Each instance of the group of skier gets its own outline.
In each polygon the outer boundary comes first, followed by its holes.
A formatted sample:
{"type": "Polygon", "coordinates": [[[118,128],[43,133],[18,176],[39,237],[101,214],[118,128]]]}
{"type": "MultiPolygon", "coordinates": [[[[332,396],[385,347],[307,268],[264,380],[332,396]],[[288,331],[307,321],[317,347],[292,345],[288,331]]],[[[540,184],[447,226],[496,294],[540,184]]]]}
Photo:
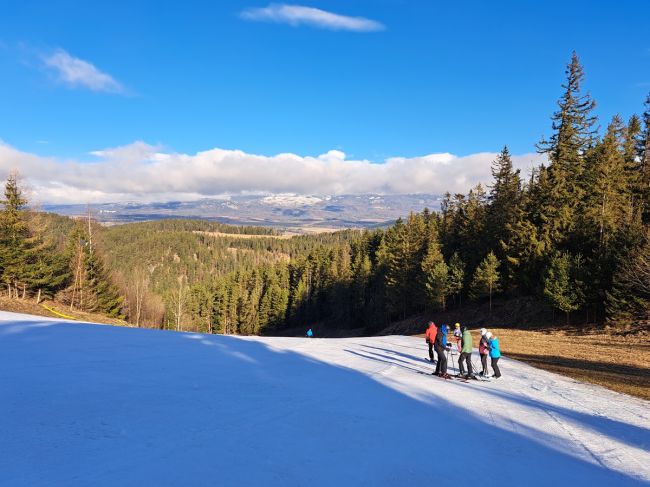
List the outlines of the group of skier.
{"type": "MultiPolygon", "coordinates": [[[[453,345],[448,340],[449,327],[443,324],[439,326],[430,321],[424,335],[428,346],[429,360],[437,365],[433,374],[446,379],[452,378],[447,371],[448,352],[450,353],[453,345]],[[434,356],[434,351],[437,356],[437,361],[434,356]]],[[[453,334],[459,354],[458,364],[460,377],[466,379],[477,379],[472,366],[473,339],[468,327],[456,323],[453,334]]],[[[498,338],[486,329],[481,327],[480,332],[479,352],[482,369],[478,375],[488,378],[488,370],[487,359],[489,354],[493,371],[492,377],[497,378],[501,377],[498,361],[501,355],[498,338]]]]}

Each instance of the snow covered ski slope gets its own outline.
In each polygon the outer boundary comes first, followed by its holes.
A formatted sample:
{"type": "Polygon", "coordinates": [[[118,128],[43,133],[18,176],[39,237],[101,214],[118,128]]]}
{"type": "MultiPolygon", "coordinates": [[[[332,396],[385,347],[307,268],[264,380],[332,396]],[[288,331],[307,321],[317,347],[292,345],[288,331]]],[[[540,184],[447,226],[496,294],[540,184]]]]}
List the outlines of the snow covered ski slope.
{"type": "Polygon", "coordinates": [[[504,378],[488,382],[445,380],[428,375],[432,366],[423,360],[426,353],[422,339],[398,336],[342,339],[242,338],[87,325],[0,312],[0,486],[324,486],[353,485],[382,486],[609,486],[650,484],[650,403],[536,369],[506,358],[500,364],[504,378]]]}

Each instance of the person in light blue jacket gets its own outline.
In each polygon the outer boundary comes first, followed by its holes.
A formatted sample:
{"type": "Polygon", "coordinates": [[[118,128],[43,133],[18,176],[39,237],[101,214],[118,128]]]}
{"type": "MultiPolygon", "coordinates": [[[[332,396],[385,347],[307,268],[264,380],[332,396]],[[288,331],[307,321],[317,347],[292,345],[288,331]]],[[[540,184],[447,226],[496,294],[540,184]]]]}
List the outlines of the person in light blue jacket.
{"type": "Polygon", "coordinates": [[[495,336],[493,336],[491,332],[487,332],[486,335],[488,342],[489,353],[491,358],[491,365],[494,372],[493,378],[500,378],[501,376],[500,370],[498,366],[498,362],[501,355],[498,338],[495,336]]]}
{"type": "Polygon", "coordinates": [[[306,334],[308,338],[312,338],[313,336],[313,332],[311,328],[309,329],[308,330],[306,334]]]}

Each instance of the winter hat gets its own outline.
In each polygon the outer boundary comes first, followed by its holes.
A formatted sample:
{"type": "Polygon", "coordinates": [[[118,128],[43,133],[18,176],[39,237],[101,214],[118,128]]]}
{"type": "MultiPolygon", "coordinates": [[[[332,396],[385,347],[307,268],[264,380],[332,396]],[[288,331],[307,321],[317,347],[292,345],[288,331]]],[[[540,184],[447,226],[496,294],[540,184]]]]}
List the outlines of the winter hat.
{"type": "Polygon", "coordinates": [[[483,328],[481,328],[480,331],[481,336],[486,335],[487,331],[487,329],[483,328]]]}
{"type": "Polygon", "coordinates": [[[455,323],[455,328],[460,328],[460,323],[455,323]]]}
{"type": "Polygon", "coordinates": [[[486,336],[488,339],[492,337],[493,336],[491,332],[488,331],[486,334],[486,336]]]}

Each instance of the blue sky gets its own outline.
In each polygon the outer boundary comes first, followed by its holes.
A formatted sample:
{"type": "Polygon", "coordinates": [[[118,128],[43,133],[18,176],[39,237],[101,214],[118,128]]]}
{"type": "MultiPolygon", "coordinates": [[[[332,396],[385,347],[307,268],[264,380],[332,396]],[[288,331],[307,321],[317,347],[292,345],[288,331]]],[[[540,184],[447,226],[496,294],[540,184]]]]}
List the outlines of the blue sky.
{"type": "Polygon", "coordinates": [[[335,148],[350,158],[381,162],[392,157],[410,158],[435,153],[450,153],[460,156],[497,151],[506,143],[516,155],[534,152],[534,144],[549,131],[549,117],[560,94],[564,67],[573,49],[578,52],[587,73],[586,87],[597,100],[602,125],[616,112],[626,117],[642,110],[643,99],[650,90],[650,40],[645,19],[650,18],[650,2],[547,2],[331,1],[302,1],[295,4],[354,19],[306,18],[300,10],[296,21],[281,11],[283,5],[257,1],[173,2],[6,1],[0,19],[0,107],[0,141],[21,152],[64,159],[87,160],[89,152],[143,141],[159,150],[190,155],[217,147],[270,156],[286,152],[315,157],[335,148]],[[87,83],[63,80],[58,61],[81,62],[105,77],[87,83]]]}

